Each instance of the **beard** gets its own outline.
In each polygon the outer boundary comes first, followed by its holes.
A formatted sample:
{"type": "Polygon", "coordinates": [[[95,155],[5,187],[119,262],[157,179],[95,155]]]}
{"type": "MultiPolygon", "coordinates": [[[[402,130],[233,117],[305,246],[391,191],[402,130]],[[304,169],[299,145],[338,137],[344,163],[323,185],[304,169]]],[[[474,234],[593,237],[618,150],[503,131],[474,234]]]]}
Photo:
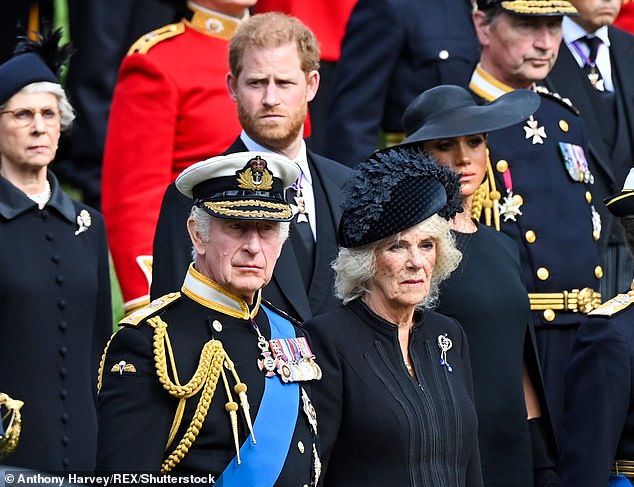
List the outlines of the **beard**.
{"type": "Polygon", "coordinates": [[[264,115],[271,113],[279,113],[274,110],[259,110],[254,115],[250,113],[238,102],[237,106],[239,120],[246,133],[256,142],[265,147],[279,151],[284,150],[300,137],[307,114],[307,106],[305,105],[300,109],[293,113],[289,113],[287,118],[273,120],[260,118],[264,115]]]}

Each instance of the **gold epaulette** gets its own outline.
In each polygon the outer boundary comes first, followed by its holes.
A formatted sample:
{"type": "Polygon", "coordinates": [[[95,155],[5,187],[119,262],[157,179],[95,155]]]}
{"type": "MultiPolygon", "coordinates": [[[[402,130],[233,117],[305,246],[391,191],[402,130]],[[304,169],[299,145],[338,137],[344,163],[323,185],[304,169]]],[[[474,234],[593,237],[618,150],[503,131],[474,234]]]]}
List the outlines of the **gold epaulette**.
{"type": "Polygon", "coordinates": [[[587,314],[590,316],[595,316],[610,317],[624,310],[634,303],[634,291],[626,294],[620,294],[604,303],[600,306],[587,314]]]}
{"type": "Polygon", "coordinates": [[[556,101],[578,116],[580,115],[580,111],[573,104],[569,98],[563,97],[558,93],[551,91],[545,86],[538,85],[534,87],[534,91],[538,94],[549,98],[556,101]]]}
{"type": "Polygon", "coordinates": [[[137,53],[138,54],[145,54],[154,46],[163,40],[171,38],[181,34],[185,31],[185,26],[183,22],[169,24],[161,27],[145,34],[132,44],[127,54],[129,55],[137,53]]]}
{"type": "Polygon", "coordinates": [[[125,317],[119,322],[118,326],[129,326],[136,327],[143,321],[152,315],[172,304],[181,297],[181,292],[175,292],[163,296],[154,300],[147,305],[133,312],[125,317]]]}

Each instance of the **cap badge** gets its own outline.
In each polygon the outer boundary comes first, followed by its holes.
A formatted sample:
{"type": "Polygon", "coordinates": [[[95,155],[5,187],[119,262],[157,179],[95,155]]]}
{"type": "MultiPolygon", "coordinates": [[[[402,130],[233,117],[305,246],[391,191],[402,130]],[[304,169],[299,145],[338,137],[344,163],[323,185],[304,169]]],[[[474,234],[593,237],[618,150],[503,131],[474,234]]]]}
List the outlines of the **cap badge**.
{"type": "Polygon", "coordinates": [[[273,177],[271,173],[267,168],[267,162],[258,155],[252,159],[248,161],[243,170],[236,173],[237,177],[238,187],[242,189],[257,190],[270,190],[273,185],[273,177]]]}

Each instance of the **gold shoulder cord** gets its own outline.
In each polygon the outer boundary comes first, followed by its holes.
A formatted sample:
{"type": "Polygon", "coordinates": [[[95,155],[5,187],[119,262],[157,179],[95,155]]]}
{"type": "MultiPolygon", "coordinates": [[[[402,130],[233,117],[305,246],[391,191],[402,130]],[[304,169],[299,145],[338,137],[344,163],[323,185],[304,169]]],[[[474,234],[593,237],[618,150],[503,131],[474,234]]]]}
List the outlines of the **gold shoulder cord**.
{"type": "Polygon", "coordinates": [[[158,378],[163,387],[173,396],[179,398],[179,402],[167,443],[166,448],[172,443],[182,420],[186,400],[192,397],[203,389],[193,417],[185,433],[175,449],[162,464],[160,473],[166,473],[173,469],[185,456],[196,439],[206,417],[218,383],[219,377],[222,376],[228,398],[225,409],[229,412],[237,455],[239,460],[239,442],[237,424],[237,416],[238,404],[233,401],[227,378],[223,369],[223,362],[231,372],[236,382],[235,392],[239,394],[244,414],[252,434],[251,423],[248,408],[248,400],[246,396],[247,385],[240,381],[233,363],[227,355],[220,341],[216,340],[209,340],[203,347],[196,371],[189,382],[185,385],[181,385],[178,378],[172,349],[167,331],[167,324],[159,317],[155,317],[148,320],[148,324],[154,328],[154,338],[153,343],[155,366],[158,378]],[[167,366],[166,349],[168,354],[172,373],[175,383],[170,379],[167,366]]]}
{"type": "Polygon", "coordinates": [[[472,206],[472,216],[476,221],[481,221],[482,210],[484,210],[485,223],[488,227],[494,225],[496,230],[500,232],[500,217],[499,202],[501,198],[501,193],[497,190],[492,167],[489,156],[489,151],[487,148],[487,177],[474,194],[472,206]]]}
{"type": "Polygon", "coordinates": [[[98,373],[97,388],[97,394],[101,391],[103,379],[103,374],[107,352],[110,344],[115,334],[112,334],[105,347],[100,361],[98,373]]]}

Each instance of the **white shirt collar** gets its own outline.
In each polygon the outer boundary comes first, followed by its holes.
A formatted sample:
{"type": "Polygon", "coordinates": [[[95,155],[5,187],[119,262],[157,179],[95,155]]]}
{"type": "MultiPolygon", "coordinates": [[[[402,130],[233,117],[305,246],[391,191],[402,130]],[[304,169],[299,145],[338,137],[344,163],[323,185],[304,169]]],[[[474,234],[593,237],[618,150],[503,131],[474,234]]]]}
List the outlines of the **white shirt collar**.
{"type": "Polygon", "coordinates": [[[603,26],[593,33],[588,33],[579,25],[567,17],[564,16],[562,26],[564,40],[568,45],[586,35],[590,35],[598,37],[606,46],[610,47],[610,42],[608,34],[608,26],[603,26]]]}

